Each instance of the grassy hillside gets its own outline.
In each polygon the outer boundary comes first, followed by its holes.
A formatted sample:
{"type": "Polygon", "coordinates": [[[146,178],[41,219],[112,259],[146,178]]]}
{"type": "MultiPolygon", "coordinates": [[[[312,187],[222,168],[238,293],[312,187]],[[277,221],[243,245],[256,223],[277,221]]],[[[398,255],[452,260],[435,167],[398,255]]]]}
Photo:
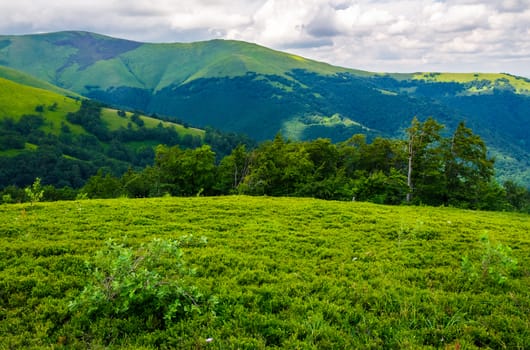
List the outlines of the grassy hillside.
{"type": "MultiPolygon", "coordinates": [[[[78,111],[79,107],[79,101],[73,99],[44,88],[44,86],[40,87],[35,87],[18,83],[14,81],[0,78],[0,120],[10,118],[16,121],[23,115],[39,114],[45,118],[46,124],[42,127],[46,131],[58,134],[60,131],[61,122],[66,122],[66,113],[78,111]],[[42,106],[42,111],[36,111],[38,106],[42,106]]],[[[73,131],[79,133],[83,132],[81,127],[69,124],[73,131]]]]}
{"type": "MultiPolygon", "coordinates": [[[[0,77],[0,120],[10,118],[17,122],[23,115],[37,114],[45,118],[45,124],[42,131],[60,134],[61,123],[67,124],[75,134],[86,133],[80,126],[71,123],[66,120],[67,113],[77,111],[80,106],[79,100],[72,98],[73,93],[68,97],[58,93],[62,91],[68,95],[68,91],[60,89],[54,89],[53,85],[45,83],[17,71],[0,67],[0,73],[5,72],[11,73],[6,75],[9,79],[0,77]],[[43,106],[42,111],[37,110],[37,106],[43,106]]],[[[160,122],[164,127],[174,127],[179,133],[202,137],[204,133],[203,129],[187,128],[179,124],[142,115],[140,117],[148,128],[156,128],[160,122]]],[[[126,128],[133,113],[128,111],[124,119],[119,117],[116,109],[104,108],[101,116],[111,132],[117,130],[121,127],[126,128]]],[[[133,128],[138,129],[138,126],[133,124],[133,128]]]]}
{"type": "MultiPolygon", "coordinates": [[[[67,125],[73,134],[88,134],[81,126],[70,123],[66,118],[67,113],[78,111],[80,104],[79,100],[61,95],[54,91],[45,89],[46,85],[41,88],[21,84],[0,77],[0,121],[9,118],[15,121],[19,120],[23,115],[38,115],[43,117],[45,122],[41,129],[45,132],[57,135],[61,134],[61,124],[67,125]],[[43,110],[37,110],[40,105],[43,110]]],[[[173,128],[182,135],[188,135],[203,137],[205,131],[194,128],[185,128],[183,125],[142,115],[140,118],[144,121],[146,128],[156,128],[160,123],[165,127],[169,127],[173,128]]],[[[127,112],[125,118],[120,118],[117,113],[117,109],[104,108],[102,112],[102,119],[110,131],[115,131],[121,128],[126,128],[131,122],[132,112],[127,112]]],[[[138,125],[132,124],[133,129],[138,130],[138,125]]]]}
{"type": "Polygon", "coordinates": [[[99,200],[0,206],[0,347],[5,348],[172,348],[259,349],[272,348],[295,349],[379,348],[432,349],[524,348],[530,341],[530,240],[528,236],[529,217],[522,215],[463,211],[446,208],[410,207],[387,207],[353,202],[349,203],[287,198],[219,197],[215,198],[178,198],[99,200]],[[156,268],[159,274],[175,275],[182,287],[193,285],[206,297],[214,297],[217,303],[194,305],[202,312],[184,311],[165,323],[160,314],[140,306],[153,300],[140,298],[148,292],[157,301],[165,283],[135,285],[135,281],[147,272],[137,268],[152,258],[144,243],[159,242],[175,239],[181,242],[183,270],[172,262],[175,257],[165,257],[156,268]],[[129,266],[138,273],[123,280],[91,269],[106,261],[116,266],[129,266]],[[116,243],[108,255],[97,255],[106,245],[110,238],[116,243]],[[90,294],[99,284],[109,295],[90,294]],[[81,302],[85,303],[86,309],[71,308],[81,302]],[[118,309],[118,304],[130,311],[123,314],[118,309]],[[195,268],[194,276],[182,271],[195,268]]]}
{"type": "Polygon", "coordinates": [[[434,82],[448,83],[452,82],[466,85],[468,93],[472,94],[487,93],[492,93],[496,89],[512,89],[518,94],[530,95],[530,80],[525,78],[514,76],[509,74],[497,73],[421,73],[413,75],[412,79],[431,83],[434,82]]]}
{"type": "Polygon", "coordinates": [[[493,93],[495,89],[507,89],[522,95],[530,95],[530,80],[526,78],[504,73],[461,73],[439,72],[420,72],[408,74],[406,73],[388,74],[381,74],[378,76],[383,76],[390,77],[398,81],[410,81],[420,83],[434,84],[439,83],[453,83],[465,86],[464,93],[469,94],[489,94],[493,93]]]}
{"type": "Polygon", "coordinates": [[[184,83],[203,78],[244,76],[248,71],[268,75],[276,75],[283,76],[293,69],[302,69],[323,74],[334,74],[338,72],[362,72],[333,66],[245,42],[216,40],[195,43],[145,44],[84,32],[61,32],[48,34],[19,36],[0,36],[0,64],[23,70],[39,78],[84,94],[95,88],[105,90],[115,87],[124,86],[157,91],[167,86],[184,83]],[[39,64],[29,64],[37,59],[39,64]],[[14,59],[24,55],[22,59],[14,59]]]}
{"type": "Polygon", "coordinates": [[[54,85],[17,70],[9,68],[4,66],[0,66],[0,77],[20,84],[33,87],[42,89],[60,94],[65,96],[74,97],[81,97],[81,96],[71,91],[60,88],[54,85]]]}
{"type": "Polygon", "coordinates": [[[168,121],[162,121],[153,117],[101,107],[101,114],[85,116],[84,124],[69,119],[69,115],[76,114],[85,102],[60,89],[47,90],[48,84],[13,70],[1,70],[16,81],[0,78],[0,160],[2,164],[0,168],[0,187],[11,185],[26,186],[32,183],[36,177],[42,178],[44,183],[61,187],[66,186],[79,187],[101,167],[115,174],[121,174],[130,167],[142,167],[152,163],[154,155],[154,147],[160,144],[177,144],[187,147],[200,144],[205,136],[205,131],[168,121]]]}

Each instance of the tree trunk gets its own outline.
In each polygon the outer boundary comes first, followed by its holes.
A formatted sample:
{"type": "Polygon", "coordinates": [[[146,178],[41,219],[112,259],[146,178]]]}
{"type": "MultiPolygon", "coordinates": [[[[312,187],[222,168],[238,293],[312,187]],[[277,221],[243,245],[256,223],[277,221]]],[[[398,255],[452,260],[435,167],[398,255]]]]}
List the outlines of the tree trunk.
{"type": "Polygon", "coordinates": [[[407,183],[409,190],[406,196],[406,199],[407,203],[410,203],[412,195],[413,188],[412,187],[412,179],[413,159],[413,141],[414,137],[412,135],[409,140],[408,151],[409,151],[408,164],[407,183]]]}

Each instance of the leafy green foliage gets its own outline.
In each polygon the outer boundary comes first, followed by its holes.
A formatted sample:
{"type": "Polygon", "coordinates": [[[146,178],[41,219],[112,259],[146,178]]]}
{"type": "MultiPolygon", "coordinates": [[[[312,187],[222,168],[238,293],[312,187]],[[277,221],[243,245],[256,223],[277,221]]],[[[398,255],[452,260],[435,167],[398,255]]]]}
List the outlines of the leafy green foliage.
{"type": "Polygon", "coordinates": [[[121,183],[119,179],[112,175],[108,173],[104,174],[101,168],[96,175],[92,176],[82,188],[79,192],[86,194],[90,198],[115,198],[120,196],[122,192],[121,183]]]}
{"type": "Polygon", "coordinates": [[[507,201],[512,208],[519,211],[530,213],[530,190],[529,190],[523,186],[519,185],[512,181],[506,181],[503,185],[504,190],[506,194],[507,201]]]}
{"type": "MultiPolygon", "coordinates": [[[[76,101],[56,94],[1,80],[0,85],[0,106],[6,106],[0,109],[0,158],[3,165],[0,171],[0,187],[15,185],[23,187],[31,184],[36,177],[40,177],[43,183],[61,188],[81,188],[90,176],[96,176],[99,169],[104,168],[105,172],[114,176],[122,175],[129,168],[140,168],[153,163],[155,153],[154,149],[158,144],[179,145],[184,148],[195,148],[206,142],[211,145],[219,159],[230,153],[238,144],[254,145],[250,139],[234,133],[227,134],[209,127],[206,131],[183,126],[169,121],[123,111],[119,113],[104,107],[98,102],[88,100],[76,101]],[[35,107],[33,101],[44,101],[35,107]],[[34,114],[37,107],[40,112],[34,114]]],[[[69,199],[70,195],[60,196],[56,194],[48,196],[45,200],[56,198],[69,199]]],[[[114,196],[120,191],[120,186],[110,194],[97,196],[114,196]]]]}
{"type": "MultiPolygon", "coordinates": [[[[328,139],[295,142],[284,139],[279,133],[273,141],[263,143],[255,149],[249,150],[242,143],[217,163],[218,158],[210,146],[206,145],[192,149],[159,145],[155,151],[144,150],[146,155],[154,158],[153,164],[141,170],[129,168],[120,178],[108,170],[100,168],[97,173],[88,180],[80,191],[90,198],[141,197],[155,197],[167,194],[176,196],[241,194],[260,195],[312,197],[326,199],[368,201],[381,204],[400,204],[405,202],[413,204],[446,205],[474,209],[528,211],[530,199],[528,190],[509,181],[503,188],[493,180],[493,160],[488,157],[484,142],[462,123],[451,137],[444,137],[439,133],[444,127],[432,119],[423,122],[413,119],[408,141],[387,139],[378,137],[368,144],[365,135],[355,135],[345,142],[335,145],[328,139]]],[[[228,135],[225,139],[220,132],[206,130],[208,138],[223,150],[228,148],[233,142],[246,139],[228,135]]],[[[114,139],[106,153],[126,161],[130,155],[127,148],[114,139]]],[[[65,185],[59,192],[50,187],[45,200],[70,199],[75,198],[65,185]]],[[[15,191],[5,191],[13,198],[20,198],[15,191]]]]}
{"type": "Polygon", "coordinates": [[[188,196],[202,194],[205,190],[208,195],[213,187],[215,179],[215,155],[208,144],[195,149],[183,150],[176,146],[170,148],[162,145],[157,147],[154,167],[158,173],[151,181],[158,190],[158,196],[162,193],[169,193],[173,195],[188,196]]]}
{"type": "Polygon", "coordinates": [[[513,256],[512,249],[508,246],[504,245],[500,243],[494,246],[486,233],[480,237],[481,249],[481,254],[479,259],[475,262],[467,255],[462,258],[462,270],[471,282],[480,280],[487,283],[492,282],[499,285],[505,285],[510,277],[515,276],[518,271],[518,260],[513,256]]]}
{"type": "Polygon", "coordinates": [[[445,188],[443,151],[442,138],[440,132],[443,127],[431,118],[422,123],[417,118],[413,118],[410,128],[407,129],[408,137],[408,160],[407,183],[409,190],[407,201],[411,200],[413,196],[417,196],[428,203],[434,203],[438,202],[442,199],[445,188]]]}
{"type": "MultiPolygon", "coordinates": [[[[172,127],[176,124],[164,122],[165,126],[145,128],[143,132],[130,130],[127,134],[121,129],[112,130],[106,126],[108,120],[103,112],[103,117],[97,125],[104,137],[110,135],[118,140],[114,142],[106,150],[106,144],[88,133],[81,127],[66,120],[66,115],[77,116],[83,115],[85,121],[94,124],[101,112],[101,107],[97,104],[82,101],[81,111],[73,112],[80,108],[79,103],[72,99],[47,91],[33,88],[1,79],[0,84],[0,140],[0,156],[2,164],[0,171],[0,183],[2,187],[13,184],[23,187],[30,185],[36,177],[41,177],[43,184],[52,184],[58,187],[79,187],[101,167],[110,167],[115,174],[122,174],[130,164],[145,165],[151,163],[154,157],[151,143],[151,153],[133,142],[159,140],[155,144],[162,142],[175,142],[185,144],[189,141],[190,146],[196,143],[194,137],[186,141],[172,127]],[[35,114],[35,105],[44,107],[42,113],[35,114]]],[[[114,119],[122,119],[115,115],[114,119]]]]}
{"type": "Polygon", "coordinates": [[[32,206],[35,202],[39,202],[43,199],[44,191],[41,184],[41,179],[37,177],[32,185],[25,188],[25,193],[31,204],[32,206]]]}
{"type": "Polygon", "coordinates": [[[188,285],[184,278],[193,276],[193,271],[184,266],[180,241],[156,239],[135,249],[111,241],[106,241],[106,247],[95,254],[93,262],[87,262],[90,276],[84,289],[69,305],[69,309],[74,313],[75,321],[89,329],[92,323],[101,319],[122,319],[137,323],[134,333],[144,330],[164,329],[172,322],[185,318],[194,313],[200,313],[208,309],[208,300],[196,287],[188,285]]]}
{"type": "Polygon", "coordinates": [[[409,136],[408,145],[408,160],[407,183],[409,187],[408,201],[420,202],[432,205],[444,204],[465,207],[497,209],[503,209],[503,205],[498,201],[497,206],[487,198],[493,196],[502,197],[501,192],[492,181],[494,160],[488,156],[485,142],[462,122],[458,126],[450,138],[443,138],[440,132],[445,127],[430,118],[421,124],[415,117],[411,126],[407,131],[409,136]]]}
{"type": "Polygon", "coordinates": [[[99,140],[104,141],[109,141],[110,137],[108,130],[101,120],[101,109],[102,105],[95,101],[87,100],[83,100],[79,110],[73,113],[69,113],[66,117],[67,120],[72,123],[81,125],[86,131],[96,136],[99,140]]]}

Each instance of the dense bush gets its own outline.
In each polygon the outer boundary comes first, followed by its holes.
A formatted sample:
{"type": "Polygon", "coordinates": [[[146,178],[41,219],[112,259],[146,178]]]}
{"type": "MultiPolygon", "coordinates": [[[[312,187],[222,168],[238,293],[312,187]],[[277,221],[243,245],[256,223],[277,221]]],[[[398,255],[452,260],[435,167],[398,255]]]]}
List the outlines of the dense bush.
{"type": "Polygon", "coordinates": [[[101,325],[100,321],[123,320],[131,324],[126,329],[115,329],[117,335],[122,336],[126,334],[164,329],[173,322],[187,317],[192,314],[211,311],[213,299],[208,299],[187,278],[193,275],[193,270],[186,267],[182,258],[181,242],[177,240],[166,240],[156,239],[135,249],[108,240],[105,249],[97,251],[92,262],[88,262],[89,276],[84,290],[68,305],[73,314],[73,322],[89,333],[96,334],[107,333],[112,331],[98,329],[101,325]]]}

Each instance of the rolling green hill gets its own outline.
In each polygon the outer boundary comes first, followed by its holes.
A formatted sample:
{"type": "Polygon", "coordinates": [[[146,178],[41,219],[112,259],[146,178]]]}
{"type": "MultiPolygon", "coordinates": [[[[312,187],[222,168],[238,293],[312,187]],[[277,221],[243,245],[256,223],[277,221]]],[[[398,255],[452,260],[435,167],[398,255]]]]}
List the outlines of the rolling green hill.
{"type": "MultiPolygon", "coordinates": [[[[78,111],[80,104],[79,97],[67,90],[57,88],[52,85],[13,70],[0,67],[0,75],[8,77],[4,78],[0,77],[0,120],[10,118],[17,122],[23,115],[37,114],[45,118],[45,125],[41,130],[55,134],[59,134],[61,130],[61,124],[66,124],[76,134],[87,134],[83,128],[70,122],[66,118],[67,113],[78,111]],[[42,106],[42,112],[38,109],[42,106]]],[[[165,127],[174,128],[183,135],[203,137],[205,131],[194,128],[187,128],[180,124],[142,115],[140,117],[148,128],[155,128],[160,124],[165,127]]],[[[119,116],[116,109],[108,108],[103,108],[101,117],[110,131],[115,131],[121,128],[126,128],[131,121],[132,112],[125,112],[124,117],[119,116]]],[[[138,131],[138,126],[133,123],[132,128],[138,131]]]]}
{"type": "Polygon", "coordinates": [[[348,70],[243,42],[215,40],[189,44],[147,44],[112,38],[96,34],[83,32],[60,32],[40,35],[12,36],[0,36],[0,63],[29,73],[39,78],[85,94],[94,89],[105,90],[122,86],[158,91],[168,86],[184,84],[198,79],[243,76],[248,72],[257,72],[264,75],[275,75],[287,77],[286,73],[294,69],[303,69],[321,74],[333,74],[348,70]],[[39,64],[32,64],[38,59],[39,64]]]}
{"type": "Polygon", "coordinates": [[[74,93],[58,88],[14,70],[1,68],[0,74],[14,80],[0,78],[0,159],[2,163],[0,170],[0,183],[2,187],[13,184],[24,186],[31,183],[37,177],[42,177],[45,183],[54,185],[79,187],[100,168],[108,168],[114,173],[122,173],[129,167],[142,167],[152,162],[154,154],[154,146],[162,143],[184,145],[188,147],[201,144],[205,134],[204,130],[186,127],[180,124],[151,117],[104,107],[87,100],[82,100],[74,93]],[[74,120],[73,115],[78,115],[89,102],[95,106],[93,114],[86,114],[89,120],[93,119],[97,123],[93,124],[74,120]]]}
{"type": "MultiPolygon", "coordinates": [[[[27,82],[29,85],[24,85],[11,80],[0,78],[0,120],[11,119],[16,122],[20,120],[23,115],[40,115],[45,121],[41,127],[43,131],[57,135],[60,133],[61,123],[68,123],[68,125],[74,133],[81,134],[85,132],[81,127],[71,124],[66,121],[66,114],[75,111],[79,109],[79,101],[73,99],[73,98],[62,95],[55,91],[47,89],[51,86],[36,79],[27,78],[27,75],[20,74],[11,69],[6,75],[19,81],[27,82]]],[[[2,68],[0,72],[4,72],[8,71],[2,68]]]]}
{"type": "Polygon", "coordinates": [[[528,234],[529,215],[467,211],[445,208],[384,206],[354,202],[337,202],[306,199],[236,196],[238,197],[127,199],[0,205],[0,348],[51,349],[64,348],[153,349],[167,348],[186,349],[375,349],[384,348],[407,349],[524,349],[530,342],[530,238],[528,234]],[[165,249],[176,243],[180,249],[168,255],[165,249]],[[178,287],[171,291],[164,287],[178,282],[178,287]]]}
{"type": "Polygon", "coordinates": [[[57,93],[61,95],[72,97],[81,97],[81,96],[71,91],[60,88],[54,85],[42,80],[38,79],[33,76],[14,69],[9,68],[4,66],[0,66],[0,77],[21,84],[28,86],[42,89],[57,93]]]}
{"type": "Polygon", "coordinates": [[[151,44],[118,39],[85,32],[60,32],[38,35],[0,36],[0,65],[13,68],[60,87],[120,108],[170,116],[199,127],[210,126],[227,131],[242,132],[257,140],[271,139],[278,131],[292,139],[310,139],[318,137],[328,137],[335,141],[342,141],[359,132],[370,136],[400,137],[414,115],[421,119],[432,116],[452,130],[461,119],[483,138],[497,158],[500,179],[510,177],[530,186],[530,80],[506,74],[471,73],[467,74],[442,73],[378,74],[332,66],[245,42],[217,40],[194,43],[151,44]]]}

